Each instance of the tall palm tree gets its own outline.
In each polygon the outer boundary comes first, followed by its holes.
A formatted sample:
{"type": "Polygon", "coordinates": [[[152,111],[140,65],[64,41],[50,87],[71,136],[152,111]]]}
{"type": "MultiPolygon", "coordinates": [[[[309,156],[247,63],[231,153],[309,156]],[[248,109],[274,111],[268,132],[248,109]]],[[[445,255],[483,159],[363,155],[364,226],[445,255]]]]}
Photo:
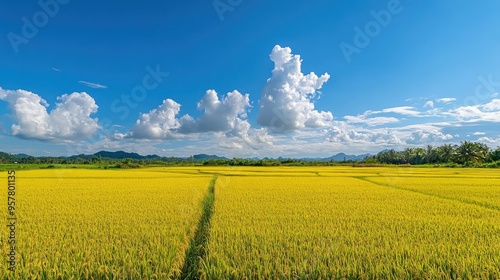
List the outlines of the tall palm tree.
{"type": "Polygon", "coordinates": [[[457,150],[458,155],[461,162],[466,164],[473,163],[481,163],[487,158],[489,151],[488,146],[482,143],[473,142],[467,141],[463,141],[457,150]]]}
{"type": "Polygon", "coordinates": [[[403,155],[404,163],[409,164],[411,163],[414,157],[415,153],[415,149],[413,148],[408,147],[403,151],[403,155]]]}
{"type": "Polygon", "coordinates": [[[413,160],[415,164],[422,164],[424,162],[425,150],[426,149],[420,148],[415,148],[414,154],[414,160],[413,160]]]}
{"type": "Polygon", "coordinates": [[[427,145],[426,150],[425,148],[425,153],[424,158],[426,163],[435,163],[437,159],[436,152],[432,145],[427,145]]]}
{"type": "Polygon", "coordinates": [[[445,144],[437,148],[437,154],[439,162],[450,163],[455,153],[455,148],[450,144],[445,144]]]}

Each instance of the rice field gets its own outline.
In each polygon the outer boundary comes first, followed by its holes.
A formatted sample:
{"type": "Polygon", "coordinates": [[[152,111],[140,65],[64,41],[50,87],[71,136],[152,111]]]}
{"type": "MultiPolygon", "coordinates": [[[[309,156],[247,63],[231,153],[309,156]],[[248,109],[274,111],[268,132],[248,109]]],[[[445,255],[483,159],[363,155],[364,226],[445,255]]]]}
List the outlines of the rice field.
{"type": "MultiPolygon", "coordinates": [[[[86,170],[40,170],[19,172],[17,184],[18,214],[18,249],[19,261],[16,273],[17,278],[66,279],[231,279],[500,279],[500,173],[491,169],[305,167],[170,167],[122,171],[86,170]]],[[[14,276],[6,267],[6,262],[1,262],[1,278],[14,276]]],[[[7,253],[6,230],[2,235],[2,246],[7,253]]],[[[7,212],[5,208],[0,215],[6,221],[7,212]]],[[[5,202],[7,192],[1,194],[5,202]]]]}
{"type": "MultiPolygon", "coordinates": [[[[38,170],[17,172],[17,195],[18,207],[17,244],[18,262],[14,278],[21,279],[70,279],[165,279],[178,275],[184,262],[184,256],[202,211],[200,204],[207,191],[211,176],[189,176],[181,174],[170,175],[158,172],[135,171],[65,170],[38,170]]],[[[5,279],[13,274],[6,268],[6,262],[2,260],[0,278],[5,279]]],[[[6,242],[2,242],[3,252],[7,252],[6,242]]],[[[1,211],[3,220],[6,220],[6,211],[1,211]]],[[[6,193],[2,192],[2,200],[6,201],[6,193]]],[[[2,232],[2,241],[8,233],[2,232]]]]}

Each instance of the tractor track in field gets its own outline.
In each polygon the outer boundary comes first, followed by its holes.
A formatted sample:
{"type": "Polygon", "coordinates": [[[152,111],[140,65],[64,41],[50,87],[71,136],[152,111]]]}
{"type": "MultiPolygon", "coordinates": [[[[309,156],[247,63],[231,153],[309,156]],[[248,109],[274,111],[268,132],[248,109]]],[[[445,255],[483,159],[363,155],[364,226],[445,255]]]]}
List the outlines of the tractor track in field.
{"type": "Polygon", "coordinates": [[[200,260],[203,260],[206,254],[206,248],[209,240],[210,226],[210,221],[214,211],[215,193],[215,186],[218,176],[214,175],[209,185],[207,194],[202,203],[203,210],[195,232],[188,249],[186,252],[184,263],[181,270],[181,273],[177,279],[200,279],[199,270],[201,266],[200,260]]]}
{"type": "Polygon", "coordinates": [[[380,186],[385,187],[401,190],[412,192],[425,195],[443,199],[455,201],[462,203],[467,204],[473,205],[489,209],[491,210],[500,211],[500,207],[498,206],[473,200],[471,200],[463,198],[453,197],[436,194],[426,192],[412,189],[405,188],[393,185],[386,184],[373,181],[369,179],[371,177],[360,176],[356,176],[352,178],[354,178],[375,184],[380,186]]]}

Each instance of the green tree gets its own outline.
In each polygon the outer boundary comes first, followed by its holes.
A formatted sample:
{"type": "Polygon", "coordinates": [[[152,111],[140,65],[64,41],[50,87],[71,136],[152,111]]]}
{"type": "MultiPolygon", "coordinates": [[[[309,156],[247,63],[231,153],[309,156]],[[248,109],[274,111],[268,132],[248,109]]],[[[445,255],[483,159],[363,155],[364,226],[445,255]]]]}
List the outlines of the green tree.
{"type": "Polygon", "coordinates": [[[410,148],[407,148],[403,151],[403,155],[404,163],[409,164],[411,164],[414,158],[415,154],[415,150],[416,149],[408,147],[410,148]]]}
{"type": "Polygon", "coordinates": [[[455,154],[455,148],[450,144],[444,144],[436,149],[437,157],[438,157],[438,161],[443,163],[447,163],[451,162],[455,154]]]}
{"type": "Polygon", "coordinates": [[[437,163],[439,160],[437,152],[437,149],[434,149],[432,145],[427,145],[424,156],[425,162],[430,164],[437,163]]]}
{"type": "Polygon", "coordinates": [[[490,153],[490,157],[491,161],[500,161],[500,147],[496,147],[498,148],[490,153]]]}
{"type": "Polygon", "coordinates": [[[481,163],[485,161],[489,153],[489,149],[488,146],[482,143],[466,141],[463,141],[457,150],[457,154],[459,163],[462,163],[467,165],[473,163],[481,163]]]}

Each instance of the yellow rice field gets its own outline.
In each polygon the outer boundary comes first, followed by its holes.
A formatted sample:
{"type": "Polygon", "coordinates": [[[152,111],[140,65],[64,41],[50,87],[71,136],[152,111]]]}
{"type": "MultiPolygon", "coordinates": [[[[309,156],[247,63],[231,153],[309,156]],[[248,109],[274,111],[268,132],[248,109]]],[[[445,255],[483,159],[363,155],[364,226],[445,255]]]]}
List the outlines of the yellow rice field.
{"type": "MultiPolygon", "coordinates": [[[[344,278],[416,279],[459,278],[500,278],[500,211],[458,201],[378,185],[359,178],[338,175],[326,177],[319,176],[279,178],[273,177],[231,177],[230,184],[216,186],[216,200],[207,257],[204,264],[203,275],[211,279],[260,279],[293,278],[321,279],[344,278]]],[[[500,194],[500,181],[496,179],[496,184],[488,190],[500,194]]]]}
{"type": "MultiPolygon", "coordinates": [[[[17,172],[17,190],[18,212],[17,241],[18,262],[15,279],[30,279],[37,275],[43,279],[93,279],[164,279],[178,274],[184,260],[185,251],[189,245],[189,238],[192,234],[201,214],[200,204],[207,191],[208,184],[211,177],[201,176],[183,176],[179,174],[170,175],[159,172],[80,170],[38,170],[17,172]]],[[[2,260],[0,278],[12,276],[11,272],[6,270],[6,262],[2,260]]],[[[7,252],[6,243],[3,241],[3,252],[7,252]]],[[[2,192],[2,201],[6,201],[6,193],[2,192]]],[[[7,211],[1,211],[3,221],[7,211]]]]}
{"type": "MultiPolygon", "coordinates": [[[[16,274],[8,271],[6,261],[1,262],[0,278],[83,279],[291,279],[496,279],[500,278],[500,172],[490,169],[469,169],[377,167],[369,168],[337,167],[161,167],[135,170],[45,170],[17,172],[18,228],[18,262],[16,274]],[[216,180],[214,196],[210,196],[212,180],[216,180]]],[[[8,233],[5,229],[1,236],[3,252],[8,252],[6,237],[8,233]]],[[[7,220],[6,204],[0,218],[7,220]]],[[[7,194],[5,190],[0,196],[5,202],[7,194]]]]}

